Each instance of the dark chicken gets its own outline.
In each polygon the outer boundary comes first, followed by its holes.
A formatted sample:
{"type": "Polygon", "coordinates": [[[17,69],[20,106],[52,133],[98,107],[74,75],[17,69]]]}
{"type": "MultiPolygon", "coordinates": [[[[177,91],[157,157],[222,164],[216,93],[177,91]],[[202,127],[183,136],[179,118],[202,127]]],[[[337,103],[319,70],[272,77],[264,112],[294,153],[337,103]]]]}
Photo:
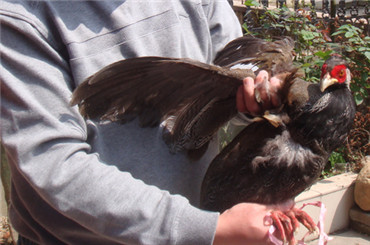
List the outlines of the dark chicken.
{"type": "Polygon", "coordinates": [[[322,78],[320,84],[311,84],[297,78],[290,82],[289,87],[283,96],[286,100],[283,109],[274,117],[267,115],[270,121],[263,120],[255,122],[247,127],[214,159],[209,168],[203,183],[202,194],[202,203],[205,208],[213,210],[225,210],[241,200],[270,204],[283,202],[297,195],[312,184],[321,172],[331,152],[342,144],[353,122],[355,109],[354,101],[349,89],[350,73],[344,61],[337,56],[333,56],[324,63],[322,70],[322,78]]]}
{"type": "MultiPolygon", "coordinates": [[[[156,126],[165,120],[163,137],[172,152],[185,150],[191,158],[199,158],[207,148],[208,143],[220,127],[238,114],[235,104],[236,93],[244,78],[264,69],[268,71],[270,76],[278,76],[284,83],[281,95],[283,104],[281,108],[271,110],[261,117],[257,118],[241,132],[221,152],[212,162],[203,181],[201,197],[202,208],[221,212],[241,202],[254,202],[266,204],[279,204],[293,199],[312,184],[320,174],[330,154],[345,138],[351,126],[355,111],[354,101],[349,89],[350,73],[345,63],[340,57],[334,56],[324,63],[320,85],[308,83],[297,77],[297,69],[292,65],[293,55],[293,41],[289,38],[268,42],[250,37],[243,37],[230,42],[216,58],[215,65],[208,65],[194,60],[156,57],[137,58],[120,61],[108,66],[89,78],[76,89],[73,95],[72,104],[78,104],[82,115],[89,118],[126,122],[138,116],[142,126],[156,126]]],[[[283,237],[294,243],[292,231],[296,226],[296,217],[312,231],[316,226],[307,215],[295,207],[287,212],[274,211],[272,217],[283,237]],[[294,228],[284,227],[286,215],[290,218],[294,228]]],[[[257,96],[256,100],[269,109],[257,96]]]]}
{"type": "MultiPolygon", "coordinates": [[[[355,110],[354,100],[349,89],[350,77],[350,72],[344,60],[337,56],[333,56],[323,64],[320,84],[310,84],[296,77],[291,83],[283,96],[286,100],[283,108],[276,117],[268,116],[277,122],[271,124],[265,120],[255,122],[247,127],[229,144],[222,151],[213,161],[209,167],[203,182],[201,197],[202,207],[209,210],[222,211],[242,201],[269,204],[285,203],[293,198],[312,185],[321,172],[329,156],[333,150],[341,145],[350,129],[354,118],[355,110]]],[[[311,231],[315,228],[313,222],[299,210],[294,207],[288,215],[292,220],[294,230],[296,225],[295,216],[311,231]]],[[[286,218],[280,212],[276,212],[276,223],[286,218]]],[[[293,244],[293,237],[288,237],[293,244]]],[[[280,230],[284,230],[281,226],[280,230]]]]}

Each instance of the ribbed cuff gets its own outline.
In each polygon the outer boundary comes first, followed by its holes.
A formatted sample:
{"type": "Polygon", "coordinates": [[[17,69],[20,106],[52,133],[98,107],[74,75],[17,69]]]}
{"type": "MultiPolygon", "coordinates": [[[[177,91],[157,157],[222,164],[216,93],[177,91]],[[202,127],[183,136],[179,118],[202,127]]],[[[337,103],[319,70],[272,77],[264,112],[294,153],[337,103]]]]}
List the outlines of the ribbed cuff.
{"type": "Polygon", "coordinates": [[[211,245],[213,242],[219,215],[220,213],[201,210],[190,205],[184,207],[183,211],[178,214],[177,218],[174,223],[174,226],[172,232],[172,237],[176,245],[188,245],[192,244],[203,245],[211,245]]]}

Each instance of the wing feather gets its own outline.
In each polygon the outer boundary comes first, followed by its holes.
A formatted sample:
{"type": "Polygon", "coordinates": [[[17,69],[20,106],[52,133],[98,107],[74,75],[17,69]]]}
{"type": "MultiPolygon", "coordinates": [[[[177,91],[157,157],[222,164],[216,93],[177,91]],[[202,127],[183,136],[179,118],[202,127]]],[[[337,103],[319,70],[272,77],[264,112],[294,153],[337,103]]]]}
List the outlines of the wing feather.
{"type": "Polygon", "coordinates": [[[230,42],[230,43],[226,45],[224,49],[217,54],[214,64],[221,66],[232,67],[238,64],[249,64],[258,67],[257,72],[263,69],[269,71],[271,76],[294,69],[292,63],[294,56],[294,41],[289,37],[281,38],[272,42],[263,40],[252,36],[244,36],[230,42]]]}
{"type": "Polygon", "coordinates": [[[250,37],[241,37],[231,42],[221,51],[212,65],[189,59],[184,59],[160,57],[142,57],[118,61],[104,68],[85,80],[73,93],[71,102],[72,106],[78,104],[81,114],[86,118],[117,121],[123,123],[130,121],[138,117],[141,126],[146,127],[156,126],[165,121],[164,139],[172,151],[188,150],[194,156],[198,157],[204,152],[209,141],[221,126],[237,114],[235,99],[236,93],[244,78],[248,76],[255,77],[255,72],[250,69],[234,69],[233,65],[251,62],[258,65],[259,69],[266,69],[275,75],[280,71],[288,72],[292,71],[292,44],[289,39],[285,39],[269,42],[250,37]]]}
{"type": "Polygon", "coordinates": [[[234,107],[237,88],[241,85],[244,77],[254,75],[252,71],[244,70],[231,70],[227,68],[206,64],[189,59],[181,59],[157,57],[141,57],[121,61],[111,64],[87,79],[74,91],[71,103],[73,105],[78,104],[81,113],[84,117],[122,122],[126,122],[138,117],[142,127],[156,126],[161,122],[171,117],[175,126],[166,128],[165,140],[172,149],[197,149],[209,141],[219,127],[236,114],[236,109],[229,109],[234,107]],[[218,101],[233,101],[226,110],[224,105],[218,101]],[[213,117],[217,114],[217,120],[213,117]]]}

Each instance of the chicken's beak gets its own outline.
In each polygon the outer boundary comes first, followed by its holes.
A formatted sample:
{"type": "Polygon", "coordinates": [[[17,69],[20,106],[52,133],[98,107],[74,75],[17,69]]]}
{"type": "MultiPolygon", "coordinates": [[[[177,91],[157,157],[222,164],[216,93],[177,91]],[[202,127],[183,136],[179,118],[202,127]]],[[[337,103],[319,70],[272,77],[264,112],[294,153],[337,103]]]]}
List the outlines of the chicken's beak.
{"type": "Polygon", "coordinates": [[[322,79],[320,83],[320,88],[321,92],[324,92],[326,89],[327,88],[332,85],[338,82],[339,81],[335,78],[332,78],[328,72],[322,79]]]}

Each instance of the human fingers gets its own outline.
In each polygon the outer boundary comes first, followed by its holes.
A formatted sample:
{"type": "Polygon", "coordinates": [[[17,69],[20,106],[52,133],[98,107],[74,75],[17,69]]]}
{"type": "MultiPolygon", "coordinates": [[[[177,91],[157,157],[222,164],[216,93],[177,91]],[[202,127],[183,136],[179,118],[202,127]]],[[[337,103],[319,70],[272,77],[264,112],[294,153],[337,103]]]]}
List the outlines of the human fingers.
{"type": "Polygon", "coordinates": [[[258,115],[261,111],[261,109],[255,98],[255,82],[253,78],[249,77],[248,77],[243,80],[242,90],[243,94],[243,101],[244,105],[246,108],[248,113],[249,113],[252,115],[258,115]]]}
{"type": "Polygon", "coordinates": [[[268,79],[269,76],[267,71],[265,70],[260,70],[255,79],[255,83],[258,84],[263,82],[267,79],[268,79]]]}
{"type": "Polygon", "coordinates": [[[269,76],[267,72],[268,71],[262,70],[257,74],[255,81],[255,92],[254,90],[255,95],[255,99],[262,109],[263,111],[267,109],[271,108],[270,87],[270,83],[268,80],[269,76]]]}
{"type": "Polygon", "coordinates": [[[272,77],[270,80],[270,87],[271,91],[270,93],[271,97],[271,101],[272,107],[279,107],[281,104],[281,100],[279,91],[283,88],[282,87],[283,81],[277,77],[272,77]]]}

